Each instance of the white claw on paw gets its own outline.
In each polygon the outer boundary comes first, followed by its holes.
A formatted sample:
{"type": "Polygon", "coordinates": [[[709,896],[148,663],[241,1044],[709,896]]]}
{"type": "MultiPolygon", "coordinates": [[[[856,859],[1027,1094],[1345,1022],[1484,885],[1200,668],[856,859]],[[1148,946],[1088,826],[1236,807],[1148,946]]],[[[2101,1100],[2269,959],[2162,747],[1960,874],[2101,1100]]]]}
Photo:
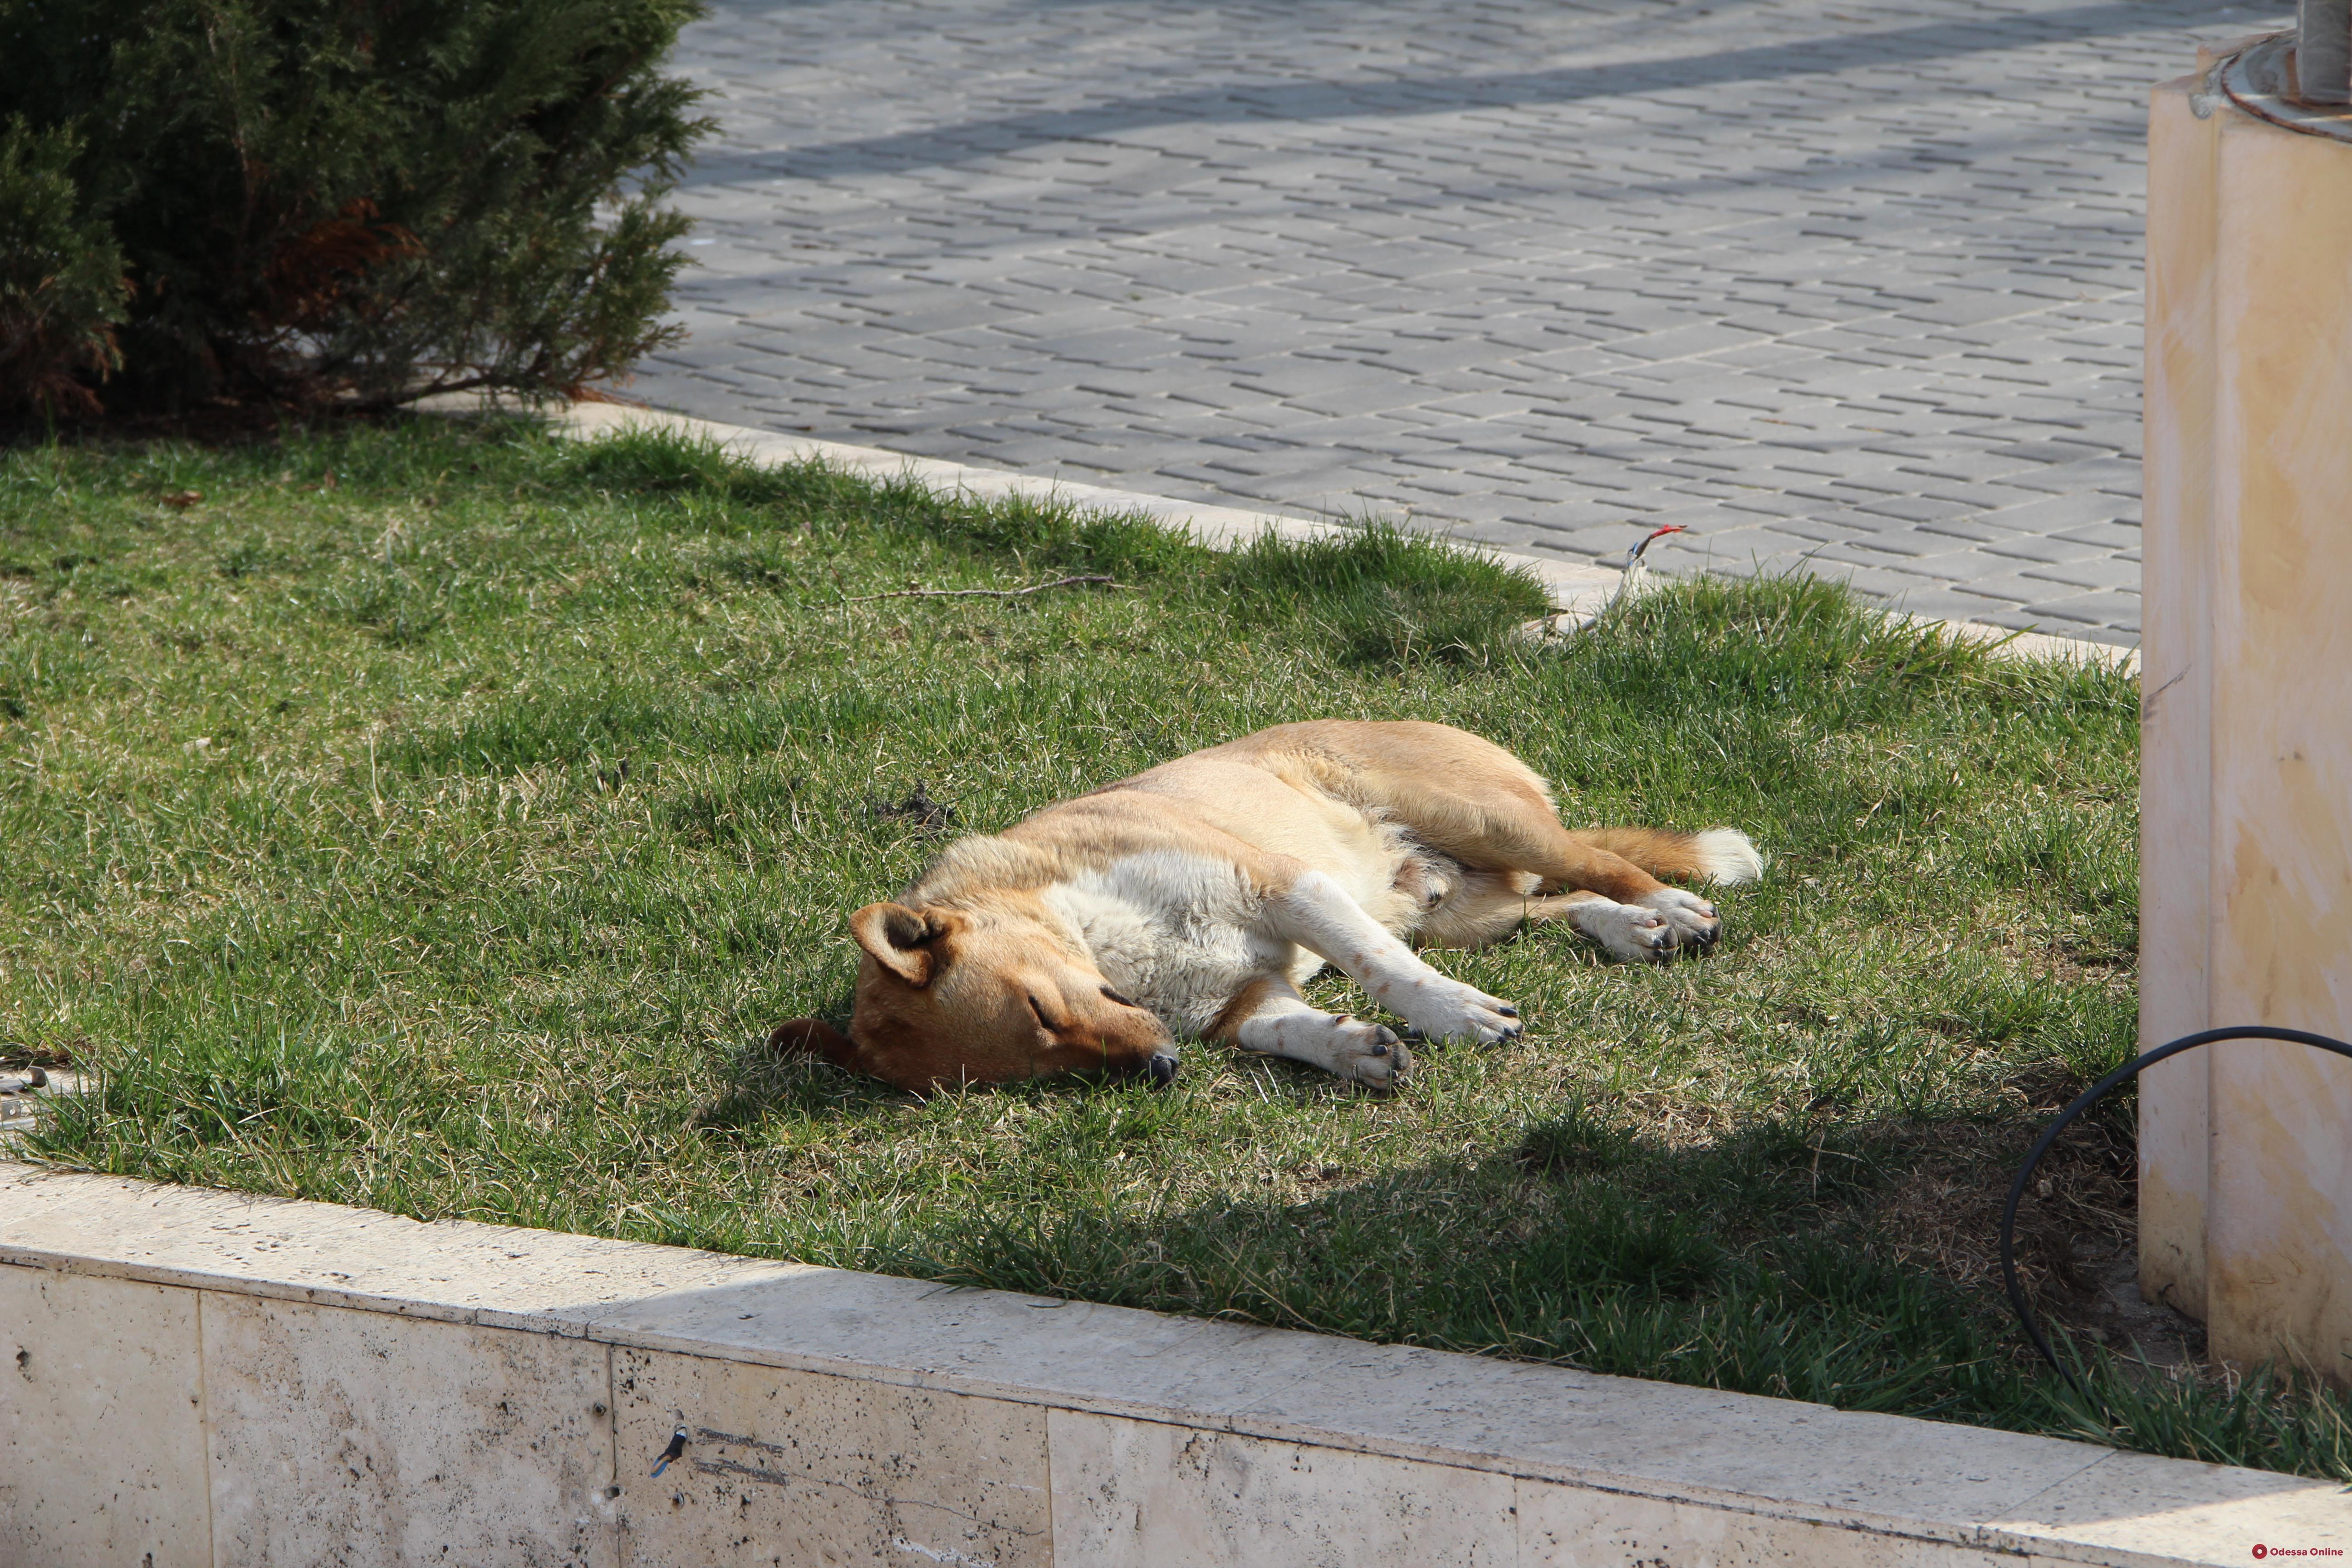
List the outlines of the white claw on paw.
{"type": "Polygon", "coordinates": [[[1662,916],[1672,934],[1672,945],[1708,946],[1714,943],[1721,934],[1721,921],[1714,905],[1706,900],[1684,889],[1666,887],[1643,898],[1640,905],[1662,916]]]}

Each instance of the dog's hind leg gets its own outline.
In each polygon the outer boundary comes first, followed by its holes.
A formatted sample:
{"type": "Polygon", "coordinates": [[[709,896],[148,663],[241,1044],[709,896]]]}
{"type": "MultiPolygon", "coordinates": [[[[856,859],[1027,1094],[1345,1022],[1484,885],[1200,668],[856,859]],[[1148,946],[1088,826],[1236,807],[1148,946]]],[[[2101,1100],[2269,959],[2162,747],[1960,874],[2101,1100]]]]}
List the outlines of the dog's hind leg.
{"type": "Polygon", "coordinates": [[[1619,903],[1595,893],[1581,891],[1530,899],[1524,912],[1530,921],[1564,921],[1617,957],[1630,961],[1663,959],[1686,941],[1710,944],[1719,933],[1720,924],[1710,905],[1680,889],[1668,888],[1662,891],[1691,900],[1696,906],[1680,925],[1654,905],[1619,903]],[[1697,927],[1703,934],[1689,935],[1690,927],[1697,927]]]}
{"type": "MultiPolygon", "coordinates": [[[[1466,734],[1449,743],[1470,753],[1420,772],[1382,764],[1360,767],[1347,784],[1351,794],[1401,821],[1417,840],[1478,871],[1527,871],[1541,880],[1538,893],[1570,900],[1553,908],[1527,910],[1533,918],[1567,918],[1622,959],[1654,959],[1680,945],[1710,945],[1721,934],[1714,905],[1697,893],[1666,885],[1633,859],[1606,845],[1620,844],[1673,874],[1716,874],[1727,880],[1747,879],[1757,859],[1744,835],[1727,830],[1684,836],[1655,830],[1622,830],[1586,838],[1560,824],[1540,779],[1509,752],[1466,734]]],[[[1497,935],[1517,922],[1493,921],[1497,935]]],[[[1463,937],[1475,922],[1465,919],[1463,937]]]]}
{"type": "MultiPolygon", "coordinates": [[[[1511,886],[1478,886],[1475,881],[1430,910],[1412,938],[1421,948],[1474,948],[1502,940],[1524,924],[1564,921],[1621,959],[1634,960],[1663,958],[1685,939],[1658,910],[1636,904],[1621,903],[1589,890],[1551,895],[1511,886]]],[[[1521,886],[1536,881],[1532,874],[1519,874],[1513,879],[1521,886]]],[[[1500,882],[1498,873],[1471,873],[1500,882]]]]}
{"type": "Polygon", "coordinates": [[[1265,974],[1248,982],[1207,1032],[1208,1037],[1226,1041],[1252,1053],[1279,1056],[1308,1063],[1347,1079],[1381,1089],[1392,1089],[1412,1070],[1412,1057],[1402,1041],[1390,1029],[1370,1022],[1318,1010],[1305,1001],[1284,975],[1265,974]]]}
{"type": "Polygon", "coordinates": [[[1524,912],[1531,919],[1564,918],[1622,960],[1656,960],[1678,946],[1710,946],[1720,936],[1721,923],[1713,903],[1696,892],[1667,885],[1631,860],[1569,832],[1539,795],[1525,799],[1515,790],[1450,784],[1415,790],[1409,805],[1428,807],[1440,791],[1449,799],[1425,816],[1396,809],[1415,837],[1473,868],[1523,870],[1541,879],[1524,912]]]}

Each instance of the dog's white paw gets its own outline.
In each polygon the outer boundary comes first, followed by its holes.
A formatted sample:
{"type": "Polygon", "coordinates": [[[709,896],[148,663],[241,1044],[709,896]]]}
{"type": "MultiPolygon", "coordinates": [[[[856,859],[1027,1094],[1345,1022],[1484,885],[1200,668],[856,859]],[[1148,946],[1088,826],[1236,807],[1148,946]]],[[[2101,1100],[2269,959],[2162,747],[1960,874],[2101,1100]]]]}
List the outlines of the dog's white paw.
{"type": "Polygon", "coordinates": [[[1517,1005],[1434,973],[1417,979],[1389,1005],[1422,1034],[1432,1038],[1466,1038],[1484,1045],[1516,1038],[1524,1031],[1517,1005]]]}
{"type": "Polygon", "coordinates": [[[1576,928],[1617,958],[1630,963],[1664,959],[1676,944],[1675,933],[1665,914],[1645,907],[1596,900],[1576,905],[1570,918],[1576,928]]]}
{"type": "Polygon", "coordinates": [[[1681,888],[1664,887],[1641,900],[1640,906],[1662,915],[1672,936],[1672,946],[1711,946],[1721,935],[1722,922],[1713,904],[1706,899],[1681,888]]]}
{"type": "Polygon", "coordinates": [[[1244,1025],[1235,1041],[1243,1049],[1310,1063],[1345,1079],[1381,1090],[1395,1089],[1412,1069],[1412,1055],[1396,1033],[1376,1023],[1345,1015],[1335,1015],[1301,1007],[1271,1018],[1256,1019],[1244,1025]]]}
{"type": "Polygon", "coordinates": [[[1326,1066],[1337,1076],[1382,1091],[1396,1088],[1412,1070],[1413,1063],[1410,1049],[1393,1031],[1373,1023],[1347,1016],[1336,1017],[1330,1035],[1330,1057],[1326,1066]]]}

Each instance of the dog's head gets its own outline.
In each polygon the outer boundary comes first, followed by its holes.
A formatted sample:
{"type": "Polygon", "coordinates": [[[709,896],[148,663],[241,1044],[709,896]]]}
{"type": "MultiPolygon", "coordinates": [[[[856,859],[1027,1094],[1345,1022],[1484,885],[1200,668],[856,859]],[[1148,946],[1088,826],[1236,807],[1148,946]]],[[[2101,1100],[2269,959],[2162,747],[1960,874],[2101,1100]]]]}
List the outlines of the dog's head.
{"type": "Polygon", "coordinates": [[[1178,1065],[1172,1036],[1154,1015],[1115,992],[1088,955],[1045,912],[1012,900],[972,910],[872,903],[851,916],[851,931],[863,951],[849,1039],[816,1020],[794,1020],[771,1037],[780,1049],[812,1049],[846,1067],[918,1092],[961,1083],[999,1083],[1076,1070],[1115,1076],[1147,1074],[1160,1084],[1171,1079],[1178,1065]]]}

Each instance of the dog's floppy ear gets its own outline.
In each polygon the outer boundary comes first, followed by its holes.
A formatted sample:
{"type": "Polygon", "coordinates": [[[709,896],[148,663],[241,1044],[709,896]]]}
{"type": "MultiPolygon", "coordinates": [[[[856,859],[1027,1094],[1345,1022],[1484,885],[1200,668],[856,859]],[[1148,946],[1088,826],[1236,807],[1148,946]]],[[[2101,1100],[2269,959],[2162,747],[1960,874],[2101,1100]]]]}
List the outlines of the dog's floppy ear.
{"type": "Polygon", "coordinates": [[[861,947],[879,963],[915,987],[927,986],[946,965],[949,957],[942,942],[961,922],[951,912],[935,910],[916,910],[897,903],[884,902],[868,905],[852,915],[849,928],[861,947]]]}

